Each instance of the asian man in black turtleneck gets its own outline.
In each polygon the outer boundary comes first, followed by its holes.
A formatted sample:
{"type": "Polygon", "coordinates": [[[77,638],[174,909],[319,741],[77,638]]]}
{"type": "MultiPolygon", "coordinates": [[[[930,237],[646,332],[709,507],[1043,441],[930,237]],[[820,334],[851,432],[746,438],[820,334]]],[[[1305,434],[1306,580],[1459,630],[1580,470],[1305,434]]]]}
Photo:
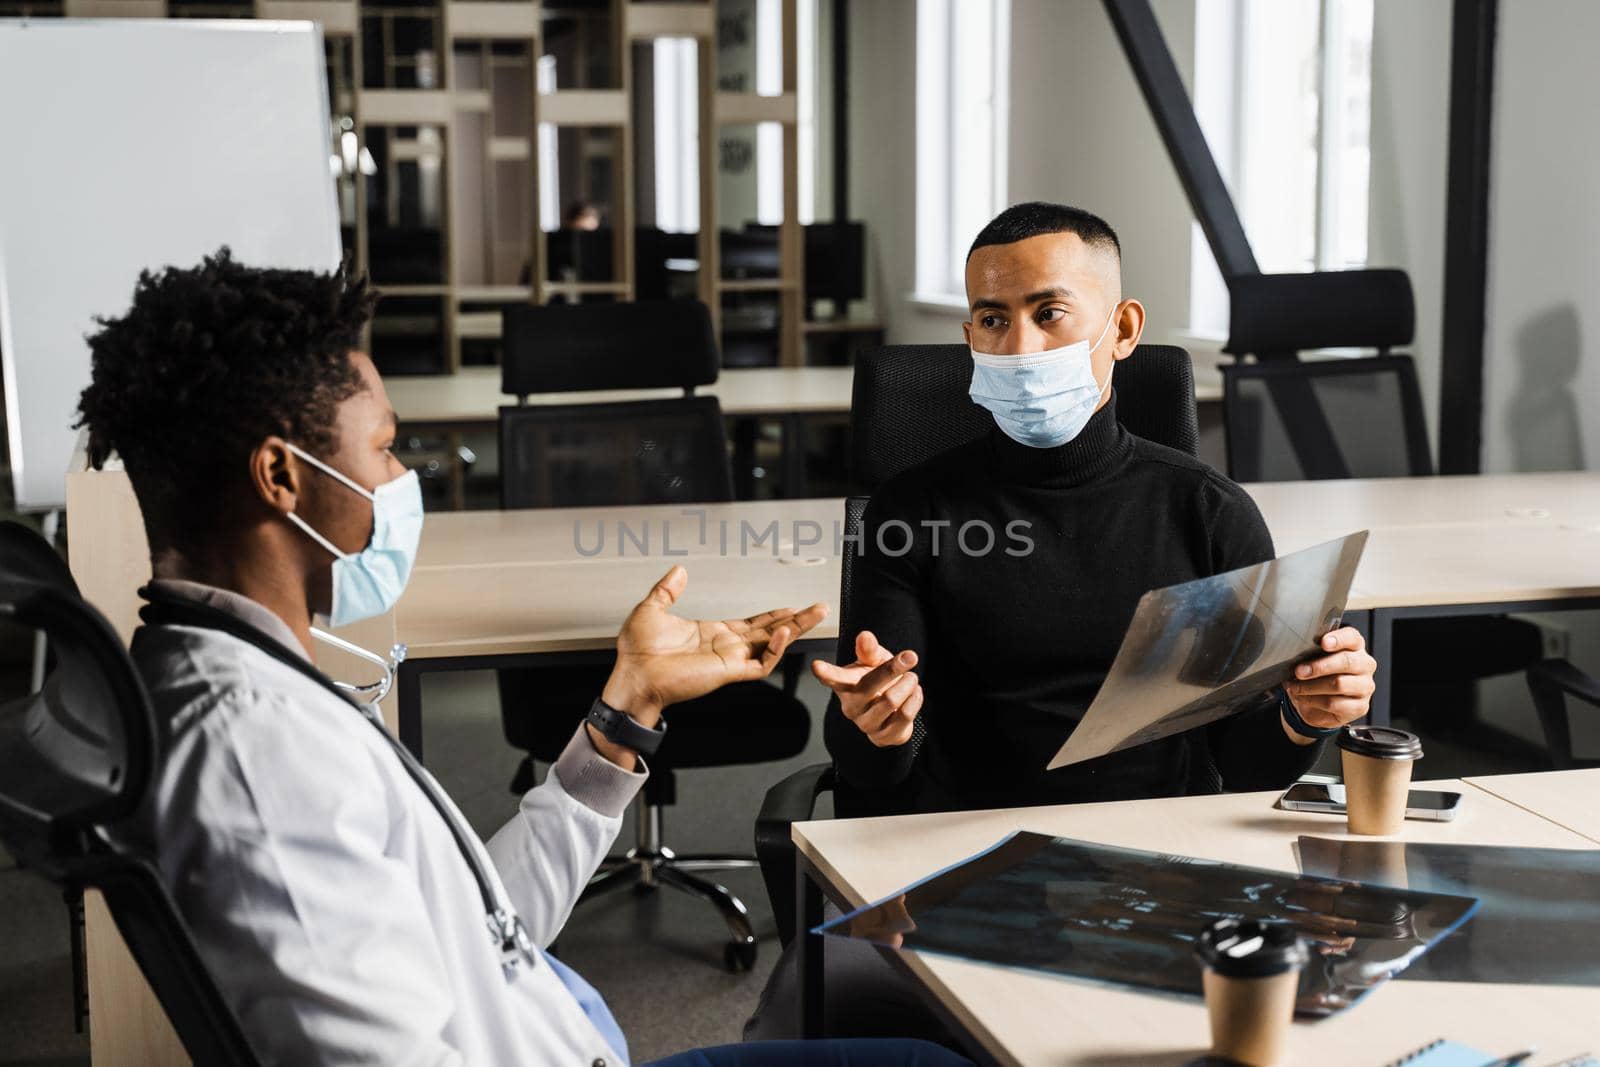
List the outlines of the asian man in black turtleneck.
{"type": "MultiPolygon", "coordinates": [[[[825,718],[825,737],[840,781],[838,807],[853,814],[1007,807],[1286,787],[1315,763],[1322,733],[1366,715],[1377,665],[1351,627],[1326,635],[1321,658],[1298,668],[1298,678],[1231,717],[1187,733],[1049,772],[1044,768],[1104,680],[1141,596],[1147,591],[1262,562],[1275,556],[1270,535],[1252,500],[1241,488],[1194,457],[1131,435],[1116,421],[1115,364],[1134,355],[1146,319],[1143,305],[1122,295],[1120,247],[1112,227],[1091,213],[1059,205],[1027,202],[1002,212],[975,239],[965,267],[970,320],[962,326],[974,358],[973,401],[995,413],[995,427],[984,437],[927,461],[882,485],[865,512],[851,606],[857,661],[846,666],[814,662],[813,673],[836,694],[825,718]],[[984,523],[996,536],[989,552],[965,551],[956,535],[968,523],[984,523]]],[[[828,1010],[834,1031],[906,1032],[915,1000],[891,969],[836,944],[828,957],[828,1010]]],[[[776,1036],[792,972],[783,961],[746,1036],[776,1036]]],[[[966,542],[984,546],[979,525],[966,542]]]]}
{"type": "MultiPolygon", "coordinates": [[[[1044,767],[1104,680],[1141,596],[1148,591],[1273,559],[1271,536],[1249,495],[1198,459],[1129,434],[1116,419],[1115,364],[1134,355],[1146,318],[1141,304],[1122,295],[1119,245],[1113,230],[1095,215],[1060,205],[1029,203],[1007,209],[977,235],[965,273],[972,318],[963,327],[974,358],[973,400],[996,414],[990,434],[911,469],[876,491],[866,512],[852,610],[858,660],[847,667],[818,662],[813,670],[839,697],[826,718],[826,740],[840,777],[867,810],[947,810],[1168,796],[1205,788],[1207,752],[1227,791],[1283,788],[1311,767],[1319,751],[1317,732],[1366,715],[1376,665],[1353,628],[1328,634],[1322,656],[1286,686],[1286,702],[1269,693],[1259,706],[1198,730],[1053,771],[1044,767]],[[989,552],[965,551],[954,534],[973,521],[1000,533],[989,552]],[[881,540],[897,552],[911,530],[911,549],[901,555],[877,550],[881,540]]],[[[975,531],[967,544],[986,544],[975,531]]]]}

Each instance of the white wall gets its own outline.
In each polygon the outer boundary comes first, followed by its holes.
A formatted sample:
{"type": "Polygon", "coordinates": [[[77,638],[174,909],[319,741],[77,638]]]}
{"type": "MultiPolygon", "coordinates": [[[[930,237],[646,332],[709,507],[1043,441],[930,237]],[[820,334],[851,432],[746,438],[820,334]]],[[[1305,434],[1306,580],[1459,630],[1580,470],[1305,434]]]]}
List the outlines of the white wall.
{"type": "Polygon", "coordinates": [[[1378,0],[1374,7],[1368,259],[1372,267],[1400,267],[1409,273],[1416,301],[1416,337],[1411,353],[1416,359],[1430,441],[1437,451],[1439,378],[1445,233],[1451,0],[1378,0]]]}
{"type": "MultiPolygon", "coordinates": [[[[1164,342],[1187,322],[1191,213],[1100,0],[1012,0],[1012,40],[1009,201],[1044,199],[1074,204],[1104,216],[1123,242],[1125,295],[1141,298],[1151,315],[1146,338],[1164,342]]],[[[887,326],[889,343],[960,342],[963,315],[916,306],[906,300],[914,285],[915,178],[915,0],[873,0],[851,4],[851,214],[867,222],[870,299],[887,326]]],[[[1155,0],[1156,12],[1186,81],[1193,71],[1193,0],[1155,0]]]]}
{"type": "Polygon", "coordinates": [[[1521,0],[1501,4],[1493,119],[1489,293],[1484,396],[1484,469],[1488,471],[1563,470],[1600,467],[1600,194],[1600,139],[1593,108],[1600,86],[1592,45],[1600,39],[1600,5],[1590,0],[1521,0]]]}

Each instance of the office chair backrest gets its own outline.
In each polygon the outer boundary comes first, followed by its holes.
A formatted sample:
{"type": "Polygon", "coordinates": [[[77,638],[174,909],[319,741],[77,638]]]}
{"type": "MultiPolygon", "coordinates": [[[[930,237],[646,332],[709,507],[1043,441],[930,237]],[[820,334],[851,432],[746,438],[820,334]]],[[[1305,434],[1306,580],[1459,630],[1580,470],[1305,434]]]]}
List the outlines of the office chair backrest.
{"type": "Polygon", "coordinates": [[[599,404],[518,406],[500,408],[500,457],[503,508],[567,507],[722,502],[733,498],[726,434],[719,405],[715,397],[686,397],[666,400],[599,404]]]}
{"type": "Polygon", "coordinates": [[[590,390],[650,388],[682,388],[687,391],[716,381],[719,368],[718,348],[707,307],[694,300],[655,301],[513,306],[504,312],[502,390],[509,395],[590,390]]]}
{"type": "MultiPolygon", "coordinates": [[[[991,414],[971,401],[968,393],[972,372],[971,355],[965,344],[899,345],[862,350],[857,356],[851,414],[852,472],[856,485],[869,490],[910,467],[987,434],[994,424],[991,414]]],[[[1129,358],[1117,364],[1113,380],[1119,421],[1133,434],[1194,455],[1198,446],[1198,426],[1191,361],[1183,348],[1140,344],[1129,358]]]]}
{"type": "Polygon", "coordinates": [[[1426,476],[1433,472],[1415,367],[1409,355],[1306,361],[1281,361],[1223,366],[1224,407],[1229,475],[1240,482],[1311,480],[1334,478],[1426,476]]]}
{"type": "Polygon", "coordinates": [[[17,522],[0,522],[0,567],[9,567],[12,573],[29,575],[29,580],[42,582],[73,593],[77,593],[77,586],[66,561],[54,547],[35,531],[17,522]]]}
{"type": "Polygon", "coordinates": [[[108,622],[79,596],[48,543],[18,524],[0,524],[0,616],[47,635],[57,663],[40,692],[0,706],[0,842],[22,865],[62,887],[100,889],[119,930],[195,1063],[246,1064],[257,1063],[232,1013],[205,968],[171,898],[150,861],[116,844],[101,831],[125,820],[144,802],[158,761],[158,734],[149,699],[127,654],[108,622]]]}
{"type": "Polygon", "coordinates": [[[1413,292],[1406,272],[1395,269],[1360,270],[1246,275],[1227,278],[1230,297],[1230,336],[1222,351],[1238,356],[1253,355],[1263,359],[1292,358],[1297,352],[1332,347],[1372,348],[1382,353],[1411,344],[1414,333],[1415,310],[1413,292]]]}

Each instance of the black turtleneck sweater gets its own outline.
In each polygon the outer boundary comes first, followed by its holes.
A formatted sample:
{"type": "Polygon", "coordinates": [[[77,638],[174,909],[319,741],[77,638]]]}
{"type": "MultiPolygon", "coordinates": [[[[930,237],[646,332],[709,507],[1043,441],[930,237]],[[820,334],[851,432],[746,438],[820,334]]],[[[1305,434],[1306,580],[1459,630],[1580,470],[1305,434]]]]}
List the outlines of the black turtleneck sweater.
{"type": "Polygon", "coordinates": [[[1320,745],[1297,746],[1284,735],[1275,702],[1184,734],[1053,771],[1044,767],[1086,709],[1108,671],[1141,596],[1148,591],[1272,559],[1272,539],[1254,503],[1242,489],[1193,457],[1128,434],[1115,419],[1114,396],[1069,444],[1043,450],[1018,444],[997,430],[890,480],[874,495],[866,512],[846,636],[870,629],[889,651],[916,650],[925,699],[916,740],[894,748],[877,748],[831,703],[825,721],[826,741],[842,781],[840,807],[854,813],[1014,806],[1166,796],[1203,789],[1206,748],[1227,790],[1284,788],[1313,764],[1320,745]],[[955,543],[958,530],[975,521],[994,530],[995,548],[985,555],[983,526],[968,527],[965,552],[955,543]]]}

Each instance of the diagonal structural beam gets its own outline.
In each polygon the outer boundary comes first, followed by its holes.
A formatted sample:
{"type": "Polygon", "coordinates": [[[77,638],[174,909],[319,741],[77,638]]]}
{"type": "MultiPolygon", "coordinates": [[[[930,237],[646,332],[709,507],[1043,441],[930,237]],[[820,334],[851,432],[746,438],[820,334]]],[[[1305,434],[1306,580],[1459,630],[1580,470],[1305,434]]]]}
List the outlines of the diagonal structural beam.
{"type": "Polygon", "coordinates": [[[1104,0],[1104,5],[1181,182],[1224,278],[1260,273],[1241,220],[1201,128],[1189,96],[1148,0],[1104,0]]]}

